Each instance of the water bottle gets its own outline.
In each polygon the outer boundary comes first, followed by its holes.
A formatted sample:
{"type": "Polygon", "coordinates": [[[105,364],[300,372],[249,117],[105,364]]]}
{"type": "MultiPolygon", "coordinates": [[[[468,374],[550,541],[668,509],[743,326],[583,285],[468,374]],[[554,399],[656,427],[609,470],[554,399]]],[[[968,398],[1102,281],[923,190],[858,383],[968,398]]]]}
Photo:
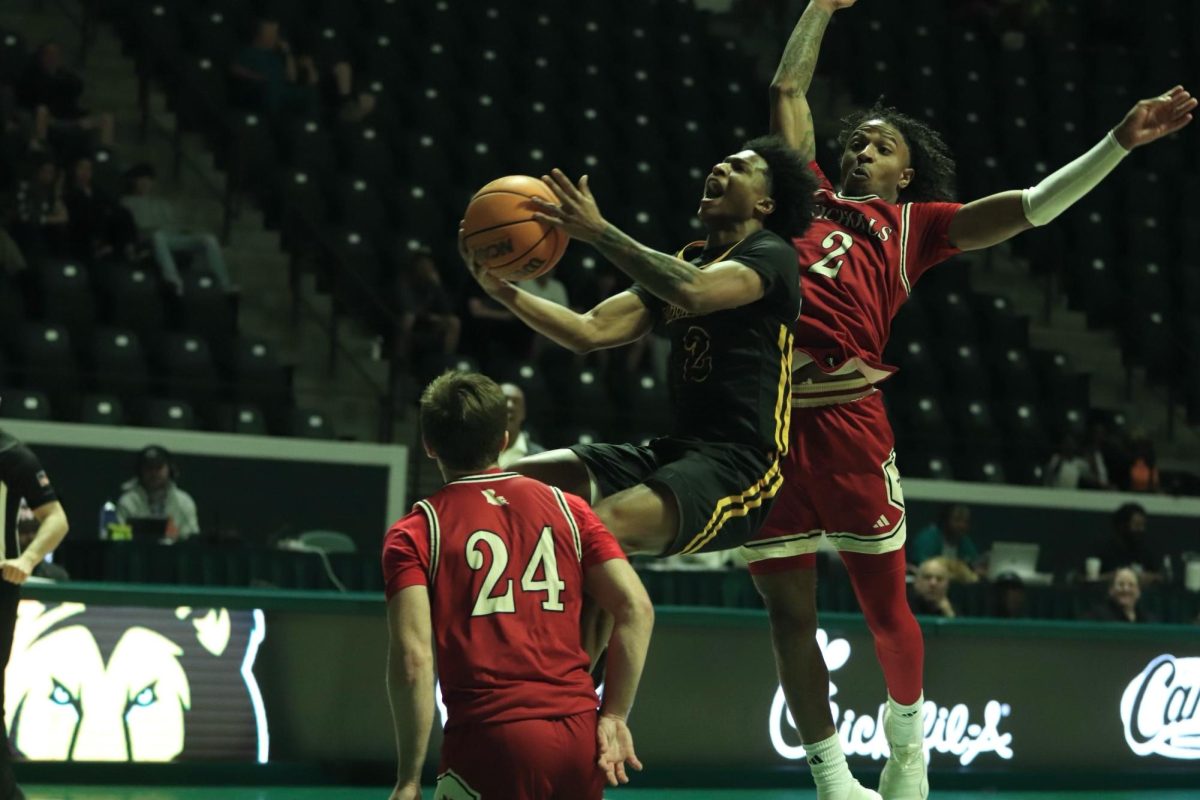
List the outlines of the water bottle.
{"type": "Polygon", "coordinates": [[[110,536],[110,529],[117,521],[117,509],[115,505],[112,501],[106,501],[101,508],[99,515],[99,538],[102,540],[108,540],[110,536]]]}

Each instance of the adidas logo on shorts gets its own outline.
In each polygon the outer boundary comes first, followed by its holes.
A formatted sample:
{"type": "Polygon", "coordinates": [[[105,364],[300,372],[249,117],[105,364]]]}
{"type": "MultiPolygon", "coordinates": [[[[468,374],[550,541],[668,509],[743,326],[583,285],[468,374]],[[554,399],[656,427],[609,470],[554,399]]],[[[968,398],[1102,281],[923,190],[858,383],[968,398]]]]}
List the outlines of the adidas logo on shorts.
{"type": "Polygon", "coordinates": [[[887,527],[890,523],[886,516],[880,514],[880,516],[873,526],[874,529],[878,529],[887,527]]]}

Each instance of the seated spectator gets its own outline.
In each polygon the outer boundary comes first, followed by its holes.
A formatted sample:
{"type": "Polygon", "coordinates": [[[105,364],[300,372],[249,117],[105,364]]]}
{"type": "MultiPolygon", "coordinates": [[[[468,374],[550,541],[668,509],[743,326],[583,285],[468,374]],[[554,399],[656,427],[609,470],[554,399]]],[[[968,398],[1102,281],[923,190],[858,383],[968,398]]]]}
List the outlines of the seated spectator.
{"type": "Polygon", "coordinates": [[[397,283],[397,299],[401,308],[401,328],[397,342],[397,355],[406,363],[412,363],[415,355],[425,353],[454,354],[457,350],[461,334],[461,320],[453,311],[451,300],[442,283],[440,273],[431,251],[423,248],[414,255],[407,270],[401,271],[397,283]]]}
{"type": "Polygon", "coordinates": [[[71,255],[89,263],[115,258],[127,261],[132,258],[135,234],[133,221],[129,213],[111,197],[93,185],[94,166],[91,157],[81,157],[72,165],[63,198],[69,217],[68,227],[71,255]]]}
{"type": "Polygon", "coordinates": [[[946,560],[952,579],[961,582],[975,582],[983,573],[983,562],[977,547],[969,535],[970,525],[970,509],[962,504],[949,504],[942,509],[938,522],[931,524],[918,534],[912,544],[910,562],[921,564],[939,555],[946,560]]]}
{"type": "MultiPolygon", "coordinates": [[[[567,289],[563,282],[553,275],[554,269],[536,278],[522,283],[522,288],[532,294],[565,307],[570,307],[567,289]]],[[[556,346],[552,341],[541,335],[535,335],[533,340],[532,357],[537,358],[547,349],[556,346]]]]}
{"type": "Polygon", "coordinates": [[[520,287],[536,296],[549,300],[565,307],[570,307],[567,289],[564,284],[553,275],[553,269],[532,280],[523,282],[520,287]]]}
{"type": "Polygon", "coordinates": [[[1110,476],[1112,471],[1109,466],[1110,462],[1115,456],[1114,451],[1116,444],[1109,435],[1108,427],[1102,422],[1096,420],[1090,426],[1087,440],[1081,450],[1082,457],[1088,462],[1091,474],[1095,480],[1096,486],[1087,488],[1110,489],[1114,488],[1110,476]]]}
{"type": "Polygon", "coordinates": [[[150,164],[140,163],[129,169],[125,175],[129,191],[121,200],[121,205],[131,214],[139,237],[151,247],[163,280],[178,294],[182,294],[183,283],[175,257],[176,252],[190,253],[202,259],[204,269],[211,274],[226,292],[235,292],[238,288],[231,282],[218,240],[212,233],[190,227],[181,221],[172,202],[156,193],[156,172],[150,164]]]}
{"type": "Polygon", "coordinates": [[[910,606],[915,614],[942,616],[949,618],[955,617],[956,613],[948,597],[950,574],[949,564],[945,558],[938,556],[926,560],[919,566],[915,580],[910,588],[909,597],[910,606]]]}
{"type": "Polygon", "coordinates": [[[1146,432],[1138,429],[1131,437],[1130,446],[1131,456],[1128,485],[1130,492],[1157,493],[1161,491],[1160,478],[1156,462],[1156,453],[1154,445],[1146,432]]]}
{"type": "Polygon", "coordinates": [[[114,144],[115,123],[113,115],[107,112],[93,113],[79,105],[79,100],[84,88],[81,78],[63,66],[61,47],[51,40],[37,49],[17,83],[16,93],[19,104],[35,114],[35,138],[44,142],[53,131],[73,131],[96,132],[101,146],[110,147],[114,144]]]}
{"type": "Polygon", "coordinates": [[[1028,599],[1024,581],[1014,572],[1004,572],[996,577],[992,584],[991,609],[991,616],[1012,619],[1028,618],[1028,599]]]}
{"type": "Polygon", "coordinates": [[[498,464],[503,470],[525,456],[543,452],[545,448],[533,441],[524,425],[526,417],[526,401],[522,389],[514,384],[506,383],[500,386],[507,400],[508,418],[507,416],[508,447],[499,454],[498,464]]]}
{"type": "Polygon", "coordinates": [[[1155,582],[1162,576],[1155,571],[1162,562],[1162,557],[1147,542],[1147,516],[1144,508],[1138,503],[1125,503],[1115,511],[1112,518],[1112,535],[1098,549],[1097,553],[1101,560],[1102,575],[1106,578],[1114,574],[1119,568],[1132,568],[1144,581],[1155,582]]]}
{"type": "Polygon", "coordinates": [[[1044,482],[1047,486],[1072,489],[1089,488],[1102,488],[1107,484],[1106,475],[1097,474],[1097,468],[1103,470],[1103,462],[1093,450],[1093,458],[1088,458],[1080,449],[1073,435],[1065,435],[1058,449],[1051,457],[1044,471],[1044,482]]]}
{"type": "Polygon", "coordinates": [[[477,281],[471,281],[466,290],[463,319],[465,349],[469,349],[471,354],[485,364],[526,358],[530,355],[534,332],[501,304],[490,297],[477,281]]]}
{"type": "MultiPolygon", "coordinates": [[[[22,499],[17,520],[18,539],[21,552],[24,552],[35,539],[41,524],[22,499]]],[[[57,581],[69,581],[69,574],[65,569],[49,560],[48,557],[35,566],[31,574],[34,577],[57,581]]]]}
{"type": "Polygon", "coordinates": [[[177,473],[172,463],[170,453],[162,446],[150,445],[138,452],[135,466],[136,476],[122,485],[123,493],[117,502],[117,518],[123,524],[129,524],[131,519],[151,517],[167,519],[167,539],[180,540],[199,534],[198,514],[195,502],[191,496],[176,484],[177,473]]]}
{"type": "Polygon", "coordinates": [[[1088,619],[1095,621],[1134,623],[1158,622],[1156,618],[1146,612],[1140,605],[1141,591],[1139,578],[1136,572],[1128,568],[1121,568],[1114,573],[1109,588],[1107,601],[1094,607],[1088,615],[1088,619]]]}
{"type": "Polygon", "coordinates": [[[14,215],[11,231],[13,238],[26,259],[34,260],[65,255],[68,249],[68,229],[69,215],[62,198],[62,177],[53,160],[47,155],[39,155],[33,160],[30,178],[19,183],[15,192],[14,215]]]}
{"type": "MultiPolygon", "coordinates": [[[[295,55],[289,42],[282,37],[279,21],[262,17],[257,23],[252,41],[237,54],[230,68],[243,105],[273,114],[297,114],[314,117],[320,110],[320,87],[321,75],[312,57],[307,55],[295,55]]],[[[353,70],[349,63],[342,61],[332,66],[329,73],[332,84],[331,90],[340,120],[357,121],[370,114],[376,104],[372,95],[364,93],[353,95],[353,70]]]]}

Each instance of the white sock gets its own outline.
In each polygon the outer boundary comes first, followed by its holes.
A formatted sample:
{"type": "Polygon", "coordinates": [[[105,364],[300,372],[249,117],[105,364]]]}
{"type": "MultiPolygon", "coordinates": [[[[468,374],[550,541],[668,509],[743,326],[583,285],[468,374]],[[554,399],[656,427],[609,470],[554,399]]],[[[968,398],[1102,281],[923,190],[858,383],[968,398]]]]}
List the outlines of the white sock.
{"type": "Polygon", "coordinates": [[[818,800],[844,797],[853,782],[837,733],[819,742],[804,744],[808,761],[817,790],[818,800]]]}
{"type": "Polygon", "coordinates": [[[924,729],[922,709],[924,702],[923,692],[916,702],[910,705],[903,705],[896,702],[889,694],[887,702],[889,712],[887,729],[885,733],[888,740],[897,744],[916,744],[921,743],[924,733],[924,729]]]}

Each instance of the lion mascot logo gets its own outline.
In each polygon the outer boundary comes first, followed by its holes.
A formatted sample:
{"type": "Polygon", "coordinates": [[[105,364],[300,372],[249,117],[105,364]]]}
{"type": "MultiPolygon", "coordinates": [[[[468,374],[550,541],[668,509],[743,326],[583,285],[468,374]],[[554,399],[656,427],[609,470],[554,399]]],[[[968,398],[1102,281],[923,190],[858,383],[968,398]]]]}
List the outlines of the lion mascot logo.
{"type": "Polygon", "coordinates": [[[27,599],[20,603],[12,653],[6,672],[5,712],[11,746],[24,758],[37,761],[108,761],[163,762],[182,760],[267,760],[267,732],[262,699],[251,668],[265,631],[261,612],[220,609],[113,607],[91,607],[78,603],[45,604],[27,599]]]}

